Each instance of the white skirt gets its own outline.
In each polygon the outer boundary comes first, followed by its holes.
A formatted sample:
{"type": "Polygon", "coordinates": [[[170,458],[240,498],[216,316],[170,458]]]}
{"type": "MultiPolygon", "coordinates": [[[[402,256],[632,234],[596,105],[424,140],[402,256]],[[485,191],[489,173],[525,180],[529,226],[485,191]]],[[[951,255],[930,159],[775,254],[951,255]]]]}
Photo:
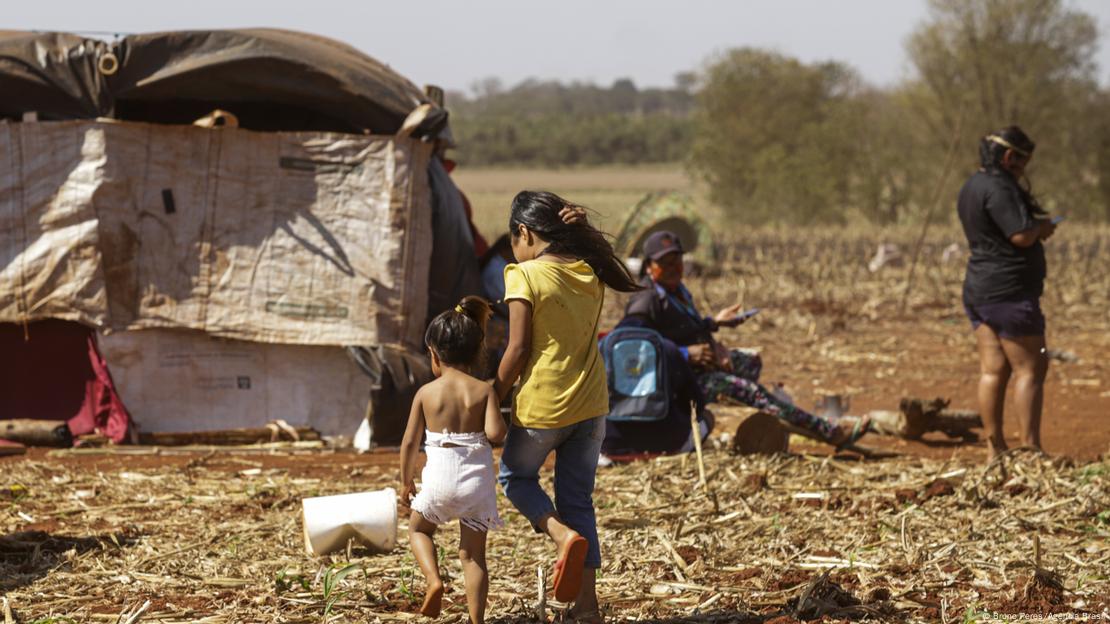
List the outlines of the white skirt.
{"type": "Polygon", "coordinates": [[[421,488],[410,507],[435,524],[443,524],[457,518],[464,525],[474,530],[485,532],[503,526],[496,508],[496,482],[494,473],[492,449],[482,432],[472,433],[427,432],[425,447],[427,462],[421,474],[421,488]]]}

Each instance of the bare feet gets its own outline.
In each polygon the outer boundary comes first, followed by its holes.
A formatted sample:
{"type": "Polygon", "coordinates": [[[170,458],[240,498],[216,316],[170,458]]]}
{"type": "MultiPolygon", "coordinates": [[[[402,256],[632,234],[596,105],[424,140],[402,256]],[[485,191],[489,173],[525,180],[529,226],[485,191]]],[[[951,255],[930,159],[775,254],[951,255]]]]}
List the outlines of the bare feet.
{"type": "Polygon", "coordinates": [[[429,584],[427,590],[424,602],[419,612],[425,616],[434,618],[439,616],[441,610],[444,587],[442,583],[436,584],[429,584]]]}
{"type": "Polygon", "coordinates": [[[578,624],[604,624],[604,618],[599,611],[593,610],[595,611],[582,612],[576,613],[573,609],[570,613],[571,619],[578,624]]]}
{"type": "Polygon", "coordinates": [[[573,605],[569,611],[570,618],[577,624],[604,624],[604,619],[600,611],[596,591],[596,580],[597,570],[592,568],[584,570],[581,587],[573,605]]]}
{"type": "Polygon", "coordinates": [[[1008,448],[1005,442],[998,443],[988,439],[988,462],[992,462],[1008,450],[1008,448]]]}
{"type": "Polygon", "coordinates": [[[839,448],[844,448],[849,447],[870,431],[871,419],[869,415],[865,415],[860,418],[850,420],[847,418],[843,419],[837,427],[837,431],[830,443],[839,448]]]}

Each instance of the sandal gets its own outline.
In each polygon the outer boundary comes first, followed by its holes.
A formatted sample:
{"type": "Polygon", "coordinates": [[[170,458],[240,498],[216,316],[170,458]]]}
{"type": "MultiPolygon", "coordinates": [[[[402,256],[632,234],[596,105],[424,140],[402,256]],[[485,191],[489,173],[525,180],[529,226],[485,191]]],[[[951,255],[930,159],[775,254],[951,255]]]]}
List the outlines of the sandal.
{"type": "Polygon", "coordinates": [[[837,452],[848,449],[854,446],[856,442],[870,431],[871,420],[870,416],[866,415],[857,420],[847,438],[835,446],[837,452]]]}
{"type": "Polygon", "coordinates": [[[579,535],[567,541],[563,546],[553,572],[552,581],[555,599],[561,602],[572,602],[577,596],[580,589],[583,575],[584,564],[588,549],[588,543],[586,539],[579,535]]]}

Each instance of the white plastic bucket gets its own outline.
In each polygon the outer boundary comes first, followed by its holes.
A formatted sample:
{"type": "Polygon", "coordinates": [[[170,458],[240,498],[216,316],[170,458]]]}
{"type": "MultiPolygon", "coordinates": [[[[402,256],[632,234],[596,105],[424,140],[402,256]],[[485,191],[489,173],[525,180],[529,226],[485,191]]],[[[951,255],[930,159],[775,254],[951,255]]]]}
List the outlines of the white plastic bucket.
{"type": "Polygon", "coordinates": [[[306,551],[314,555],[321,555],[345,548],[349,538],[354,538],[359,542],[374,549],[387,552],[395,548],[397,532],[397,513],[396,492],[392,487],[380,490],[349,494],[302,499],[302,510],[306,551]]]}

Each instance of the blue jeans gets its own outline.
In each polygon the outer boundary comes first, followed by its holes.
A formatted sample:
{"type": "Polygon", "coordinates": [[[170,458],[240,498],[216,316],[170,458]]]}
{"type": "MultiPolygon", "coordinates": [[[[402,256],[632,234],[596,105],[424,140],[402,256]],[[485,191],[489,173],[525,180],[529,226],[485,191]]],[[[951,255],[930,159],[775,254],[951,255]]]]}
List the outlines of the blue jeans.
{"type": "Polygon", "coordinates": [[[546,515],[556,513],[562,522],[585,538],[589,545],[585,564],[586,568],[601,568],[601,560],[595,513],[592,496],[600,449],[605,433],[605,416],[600,416],[565,427],[554,429],[535,429],[511,425],[502,454],[499,480],[506,496],[539,532],[537,522],[546,515]],[[555,451],[554,483],[555,499],[554,503],[540,485],[539,470],[551,450],[555,451]]]}

